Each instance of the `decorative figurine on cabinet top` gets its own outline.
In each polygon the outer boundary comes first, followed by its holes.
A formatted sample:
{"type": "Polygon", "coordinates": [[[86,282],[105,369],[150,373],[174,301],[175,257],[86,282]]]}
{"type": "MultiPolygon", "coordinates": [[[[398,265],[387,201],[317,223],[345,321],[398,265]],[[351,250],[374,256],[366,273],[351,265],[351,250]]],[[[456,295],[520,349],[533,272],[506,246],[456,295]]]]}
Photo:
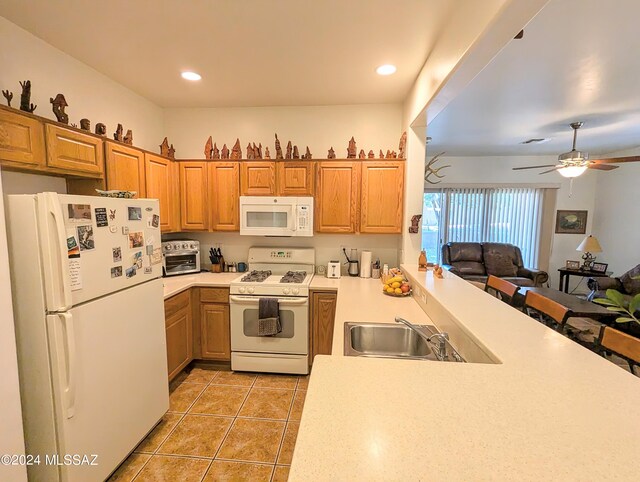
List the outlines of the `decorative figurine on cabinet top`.
{"type": "Polygon", "coordinates": [[[370,150],[368,154],[368,158],[372,159],[375,158],[375,155],[373,150],[370,150]]]}
{"type": "Polygon", "coordinates": [[[334,159],[336,158],[335,151],[333,148],[334,147],[331,147],[328,152],[327,157],[327,159],[334,159]]]}
{"type": "Polygon", "coordinates": [[[239,139],[238,137],[232,149],[231,155],[231,159],[236,160],[242,159],[242,152],[239,139]]]}
{"type": "Polygon", "coordinates": [[[251,159],[255,159],[255,154],[251,144],[250,142],[247,146],[246,151],[246,159],[251,160],[251,159]]]}
{"type": "Polygon", "coordinates": [[[365,159],[366,157],[365,151],[362,148],[358,154],[358,158],[361,159],[365,159]]]}
{"type": "Polygon", "coordinates": [[[265,146],[265,151],[264,158],[267,159],[271,159],[271,158],[268,146],[266,148],[265,146]]]}
{"type": "Polygon", "coordinates": [[[299,159],[300,157],[300,156],[297,144],[293,147],[293,151],[292,158],[295,159],[299,159]]]}
{"type": "Polygon", "coordinates": [[[68,105],[65,98],[63,94],[59,93],[55,98],[50,98],[50,103],[52,104],[52,108],[53,112],[56,117],[58,122],[66,124],[70,123],[69,122],[69,116],[65,113],[65,109],[68,105]]]}
{"type": "Polygon", "coordinates": [[[276,132],[275,137],[275,143],[276,155],[276,159],[283,159],[283,155],[280,142],[276,132]]]}
{"type": "MultiPolygon", "coordinates": [[[[169,155],[169,145],[167,137],[165,137],[162,143],[159,145],[160,149],[160,155],[166,157],[170,156],[169,155]]],[[[99,123],[96,127],[96,134],[98,134],[98,125],[104,125],[99,123]]]]}
{"type": "Polygon", "coordinates": [[[27,80],[23,82],[21,81],[19,82],[22,88],[20,107],[20,110],[31,113],[33,113],[38,106],[30,103],[31,93],[31,84],[30,80],[27,80]]]}
{"type": "Polygon", "coordinates": [[[11,102],[13,98],[13,93],[9,91],[8,90],[2,90],[2,93],[5,98],[7,101],[8,108],[9,107],[11,107],[11,102]]]}
{"type": "MultiPolygon", "coordinates": [[[[95,127],[95,134],[102,136],[106,136],[107,132],[107,129],[105,124],[103,123],[97,123],[95,127]]],[[[165,143],[166,141],[167,140],[165,136],[165,143]]]]}
{"type": "Polygon", "coordinates": [[[380,159],[384,159],[384,154],[381,148],[379,152],[379,157],[380,159]]]}
{"type": "Polygon", "coordinates": [[[230,153],[228,148],[225,143],[224,145],[223,143],[223,147],[221,151],[221,159],[222,159],[226,160],[230,158],[230,153]]]}
{"type": "Polygon", "coordinates": [[[287,159],[291,159],[292,157],[292,146],[291,141],[288,141],[288,143],[286,149],[286,154],[285,158],[287,159]]]}
{"type": "Polygon", "coordinates": [[[82,130],[89,131],[91,130],[90,124],[91,124],[89,119],[85,118],[84,118],[80,120],[80,127],[82,130]]]}
{"type": "Polygon", "coordinates": [[[212,159],[212,155],[213,145],[212,136],[209,136],[205,144],[204,151],[205,159],[209,160],[212,159]]]}
{"type": "Polygon", "coordinates": [[[308,146],[307,145],[305,153],[302,157],[302,159],[310,160],[312,159],[312,155],[308,146]]]}
{"type": "Polygon", "coordinates": [[[253,143],[254,158],[257,159],[262,159],[262,146],[260,142],[258,146],[257,147],[255,143],[253,143]]]}
{"type": "Polygon", "coordinates": [[[172,159],[175,159],[175,149],[173,145],[174,144],[171,144],[168,151],[168,157],[172,159]]]}
{"type": "Polygon", "coordinates": [[[352,158],[356,158],[357,149],[355,140],[353,136],[352,137],[349,142],[348,147],[347,154],[347,158],[352,159],[352,158]]]}
{"type": "Polygon", "coordinates": [[[404,159],[406,155],[405,148],[406,150],[406,145],[407,135],[405,130],[401,136],[399,143],[399,148],[398,157],[404,159]]]}
{"type": "Polygon", "coordinates": [[[217,160],[220,159],[220,151],[217,147],[217,145],[215,142],[212,150],[211,153],[211,159],[217,160]]]}
{"type": "Polygon", "coordinates": [[[131,129],[128,129],[123,139],[123,141],[125,144],[132,145],[133,143],[133,134],[131,129]]]}
{"type": "Polygon", "coordinates": [[[123,142],[123,128],[122,124],[118,124],[117,127],[117,128],[113,136],[114,138],[114,140],[118,141],[123,142]]]}

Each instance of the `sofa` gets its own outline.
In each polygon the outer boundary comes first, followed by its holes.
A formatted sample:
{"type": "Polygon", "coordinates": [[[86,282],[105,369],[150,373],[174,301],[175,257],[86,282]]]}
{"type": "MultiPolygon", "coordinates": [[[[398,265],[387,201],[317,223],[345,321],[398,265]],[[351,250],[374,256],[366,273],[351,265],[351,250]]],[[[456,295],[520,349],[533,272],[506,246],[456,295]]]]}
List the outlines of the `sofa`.
{"type": "Polygon", "coordinates": [[[630,301],[634,296],[640,293],[640,264],[618,277],[606,277],[588,278],[587,285],[591,291],[588,297],[589,301],[595,298],[606,298],[606,289],[614,289],[622,293],[626,301],[630,301]]]}
{"type": "Polygon", "coordinates": [[[498,243],[450,242],[442,246],[442,267],[468,281],[485,283],[489,274],[505,279],[521,287],[539,287],[548,281],[548,274],[543,271],[525,268],[523,264],[521,250],[516,246],[510,244],[498,243]]]}

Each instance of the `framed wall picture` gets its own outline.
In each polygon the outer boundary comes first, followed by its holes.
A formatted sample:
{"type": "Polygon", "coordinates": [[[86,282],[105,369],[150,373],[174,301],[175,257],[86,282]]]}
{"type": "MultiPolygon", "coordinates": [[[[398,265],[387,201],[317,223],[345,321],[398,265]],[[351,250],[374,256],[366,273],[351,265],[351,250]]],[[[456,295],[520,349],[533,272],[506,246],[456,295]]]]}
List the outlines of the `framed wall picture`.
{"type": "Polygon", "coordinates": [[[580,269],[581,263],[578,261],[567,260],[566,263],[566,269],[571,269],[576,270],[580,269]]]}
{"type": "Polygon", "coordinates": [[[591,270],[595,272],[602,273],[606,273],[608,266],[608,264],[594,262],[592,265],[591,270]]]}
{"type": "Polygon", "coordinates": [[[586,232],[587,217],[588,211],[584,210],[557,210],[555,233],[558,234],[585,234],[586,232]]]}

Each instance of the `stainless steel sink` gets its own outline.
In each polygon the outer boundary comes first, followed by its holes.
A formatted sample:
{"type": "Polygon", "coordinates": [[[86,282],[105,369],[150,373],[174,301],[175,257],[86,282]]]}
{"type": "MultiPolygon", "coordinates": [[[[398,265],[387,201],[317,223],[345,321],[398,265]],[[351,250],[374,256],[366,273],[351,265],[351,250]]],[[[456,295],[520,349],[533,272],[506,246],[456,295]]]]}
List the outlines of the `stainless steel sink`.
{"type": "MultiPolygon", "coordinates": [[[[427,342],[414,331],[403,325],[395,323],[362,323],[346,322],[345,326],[344,341],[344,354],[348,356],[382,357],[437,360],[436,356],[427,342]]],[[[416,327],[427,336],[438,333],[437,329],[431,325],[420,325],[416,327]]]]}

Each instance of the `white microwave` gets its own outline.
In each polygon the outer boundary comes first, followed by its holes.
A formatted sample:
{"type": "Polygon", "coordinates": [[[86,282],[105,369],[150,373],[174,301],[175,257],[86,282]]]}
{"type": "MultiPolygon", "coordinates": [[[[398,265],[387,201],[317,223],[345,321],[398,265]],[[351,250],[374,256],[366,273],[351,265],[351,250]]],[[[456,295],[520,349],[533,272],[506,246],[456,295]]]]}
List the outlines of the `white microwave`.
{"type": "Polygon", "coordinates": [[[313,197],[277,197],[255,196],[240,196],[240,234],[258,236],[313,236],[313,197]]]}

